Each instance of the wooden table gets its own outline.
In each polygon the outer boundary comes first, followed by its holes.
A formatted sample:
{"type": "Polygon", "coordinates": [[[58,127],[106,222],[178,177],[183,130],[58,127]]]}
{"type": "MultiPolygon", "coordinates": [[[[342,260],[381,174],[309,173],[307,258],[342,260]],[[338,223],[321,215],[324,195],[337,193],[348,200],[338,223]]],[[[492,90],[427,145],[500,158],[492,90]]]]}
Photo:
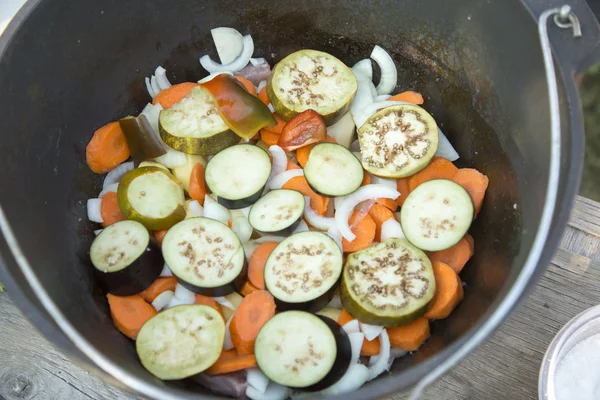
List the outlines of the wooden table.
{"type": "MultiPolygon", "coordinates": [[[[492,337],[426,392],[426,399],[537,399],[537,384],[539,368],[545,351],[553,337],[568,320],[583,310],[600,303],[600,203],[579,197],[559,250],[533,292],[492,337]]],[[[38,333],[10,301],[7,293],[0,293],[0,400],[60,400],[64,399],[123,400],[140,399],[113,387],[88,374],[59,352],[38,333]]],[[[406,392],[393,396],[393,400],[406,399],[406,392]]]]}

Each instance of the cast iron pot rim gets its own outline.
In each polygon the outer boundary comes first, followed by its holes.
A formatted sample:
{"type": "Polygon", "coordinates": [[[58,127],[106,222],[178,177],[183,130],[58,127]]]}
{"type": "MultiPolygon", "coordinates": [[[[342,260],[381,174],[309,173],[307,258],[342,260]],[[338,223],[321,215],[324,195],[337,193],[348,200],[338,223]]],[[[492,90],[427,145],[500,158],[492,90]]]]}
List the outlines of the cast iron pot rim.
{"type": "MultiPolygon", "coordinates": [[[[522,269],[512,286],[504,289],[480,320],[457,340],[443,350],[416,366],[395,376],[389,375],[382,376],[377,379],[378,384],[365,386],[354,392],[332,397],[332,399],[356,399],[375,398],[395,392],[401,388],[399,382],[403,388],[424,378],[420,383],[429,384],[439,377],[437,372],[445,372],[448,366],[454,365],[479,346],[501,323],[515,306],[530,290],[554,252],[567,221],[568,213],[560,213],[552,224],[557,205],[556,187],[549,185],[544,203],[541,221],[532,246],[522,269]],[[403,376],[404,380],[399,380],[398,376],[403,376]]],[[[181,396],[187,397],[188,392],[175,388],[168,389],[136,377],[109,359],[82,336],[62,313],[44,289],[24,255],[9,224],[3,209],[0,204],[0,229],[7,246],[11,252],[11,262],[16,263],[23,273],[46,311],[62,331],[78,349],[104,371],[125,384],[129,388],[152,398],[177,399],[181,396]]],[[[21,8],[0,37],[0,60],[4,56],[15,34],[30,14],[43,0],[29,0],[21,8]]],[[[571,207],[580,181],[578,174],[563,200],[562,209],[571,207]]],[[[21,308],[29,310],[38,310],[14,284],[14,293],[21,308]]],[[[579,107],[575,111],[571,108],[571,127],[582,128],[582,115],[579,107]]],[[[35,325],[45,325],[43,331],[48,333],[56,327],[34,320],[35,325]]],[[[564,83],[567,75],[559,65],[559,70],[564,83]]],[[[210,399],[222,399],[207,393],[203,398],[210,399]]],[[[560,161],[555,158],[551,158],[551,168],[560,161]]],[[[573,102],[573,93],[569,91],[565,96],[573,102]]],[[[580,167],[575,166],[575,172],[580,171],[580,167]]],[[[571,164],[578,162],[571,158],[571,164]]],[[[578,98],[574,105],[579,105],[578,98]]]]}

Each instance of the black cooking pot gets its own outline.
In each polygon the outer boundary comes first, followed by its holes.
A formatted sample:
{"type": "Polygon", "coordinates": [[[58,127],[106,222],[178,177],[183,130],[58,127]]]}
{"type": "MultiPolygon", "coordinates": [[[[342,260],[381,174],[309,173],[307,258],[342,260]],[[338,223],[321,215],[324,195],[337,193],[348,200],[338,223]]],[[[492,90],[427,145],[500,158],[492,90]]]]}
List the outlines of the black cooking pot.
{"type": "Polygon", "coordinates": [[[0,276],[14,301],[45,335],[91,370],[155,399],[216,398],[187,382],[161,382],[141,367],[131,342],[113,328],[105,298],[86,263],[95,226],[86,220],[86,199],[100,192],[102,178],[90,172],[85,163],[85,146],[94,130],[107,122],[137,112],[149,101],[143,81],[159,64],[167,68],[171,82],[194,81],[206,75],[196,59],[205,53],[215,56],[209,29],[229,25],[254,36],[257,56],[264,56],[272,63],[301,47],[327,51],[351,64],[369,55],[374,43],[392,51],[399,70],[399,88],[419,91],[425,95],[425,104],[461,155],[460,166],[472,166],[489,176],[490,185],[483,208],[471,230],[476,244],[475,256],[461,275],[466,284],[464,301],[448,319],[432,323],[432,336],[419,351],[396,362],[390,373],[343,397],[347,399],[373,399],[419,382],[429,382],[450,367],[488,336],[531,288],[555,250],[578,187],[582,164],[583,126],[573,73],[588,65],[598,45],[599,26],[583,0],[569,1],[574,14],[547,15],[557,79],[550,74],[548,87],[537,20],[545,9],[563,4],[556,1],[409,0],[381,1],[326,0],[280,1],[199,1],[33,0],[20,11],[0,40],[0,127],[0,214],[2,267],[0,276]],[[582,37],[573,37],[573,24],[580,20],[582,37]],[[548,94],[557,90],[558,95],[551,111],[548,94]]]}

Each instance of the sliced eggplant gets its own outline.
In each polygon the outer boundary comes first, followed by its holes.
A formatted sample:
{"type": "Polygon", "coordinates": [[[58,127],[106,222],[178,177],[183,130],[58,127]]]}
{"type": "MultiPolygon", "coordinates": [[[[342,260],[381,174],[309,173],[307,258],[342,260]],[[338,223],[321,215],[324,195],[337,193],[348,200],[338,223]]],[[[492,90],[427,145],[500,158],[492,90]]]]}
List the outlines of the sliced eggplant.
{"type": "Polygon", "coordinates": [[[305,207],[305,203],[304,196],[298,191],[283,189],[279,189],[271,191],[257,201],[252,207],[249,212],[248,219],[253,228],[263,234],[290,235],[298,225],[302,217],[305,207]]]}
{"type": "Polygon", "coordinates": [[[350,104],[358,88],[356,79],[350,68],[338,59],[330,54],[314,50],[301,50],[287,56],[277,64],[274,68],[267,85],[268,96],[276,112],[287,120],[304,111],[311,109],[323,116],[327,125],[332,125],[349,111],[350,104]]]}
{"type": "Polygon", "coordinates": [[[358,133],[363,167],[369,172],[375,175],[388,178],[400,178],[409,176],[414,174],[427,166],[437,150],[438,144],[438,128],[432,116],[422,108],[415,105],[403,104],[387,107],[370,116],[364,124],[359,128],[358,133]]]}
{"type": "Polygon", "coordinates": [[[143,325],[136,339],[136,350],[142,364],[150,373],[162,380],[173,380],[186,378],[197,374],[209,368],[218,358],[221,352],[225,333],[225,323],[218,311],[211,307],[203,305],[181,305],[166,310],[154,316],[143,325]]]}
{"type": "Polygon", "coordinates": [[[148,166],[135,169],[125,174],[119,184],[117,192],[119,207],[126,218],[140,222],[150,230],[159,230],[168,229],[178,222],[184,219],[186,214],[184,206],[184,193],[179,183],[167,169],[153,166],[148,166]]]}
{"type": "Polygon", "coordinates": [[[219,203],[229,209],[239,209],[247,207],[255,203],[261,196],[271,172],[272,167],[270,158],[267,152],[257,146],[249,144],[241,144],[227,148],[211,158],[206,167],[205,174],[206,183],[211,192],[216,195],[219,203]]]}
{"type": "Polygon", "coordinates": [[[202,217],[187,219],[170,228],[163,239],[162,246],[163,257],[174,275],[183,286],[196,293],[214,297],[224,296],[241,289],[245,281],[247,272],[244,251],[240,241],[234,232],[224,224],[218,221],[202,217]]]}
{"type": "Polygon", "coordinates": [[[108,292],[120,296],[127,296],[137,294],[149,287],[161,273],[164,263],[160,249],[147,230],[143,225],[135,221],[127,220],[112,224],[102,230],[94,240],[90,249],[90,259],[102,284],[108,292]]]}
{"type": "Polygon", "coordinates": [[[340,287],[341,300],[344,307],[353,317],[364,323],[381,326],[394,327],[407,324],[420,317],[426,312],[428,306],[435,294],[435,279],[431,263],[426,254],[403,239],[389,239],[376,245],[351,254],[347,258],[340,287]]]}
{"type": "Polygon", "coordinates": [[[333,384],[341,378],[349,367],[352,352],[350,342],[346,333],[339,325],[330,318],[316,315],[301,311],[288,311],[279,313],[272,318],[262,327],[257,336],[254,349],[257,363],[262,372],[275,382],[285,386],[311,391],[320,390],[333,384]]]}
{"type": "Polygon", "coordinates": [[[212,155],[239,142],[239,137],[229,129],[219,114],[212,96],[206,90],[199,86],[191,90],[181,101],[169,108],[160,112],[159,123],[159,129],[160,135],[164,142],[174,149],[186,153],[206,156],[212,155]]]}
{"type": "Polygon", "coordinates": [[[310,186],[318,193],[331,196],[344,196],[352,193],[361,186],[364,176],[364,171],[360,161],[354,154],[345,147],[334,143],[320,143],[312,148],[310,152],[309,158],[304,169],[304,174],[310,186]]]}
{"type": "Polygon", "coordinates": [[[329,303],[334,295],[342,269],[342,252],[334,240],[324,233],[312,231],[308,231],[295,234],[283,240],[273,251],[267,260],[264,272],[265,288],[274,296],[278,310],[302,310],[310,312],[319,311],[329,303]]]}
{"type": "Polygon", "coordinates": [[[437,251],[447,249],[460,241],[468,230],[474,217],[474,207],[469,193],[460,185],[452,181],[444,179],[437,179],[428,181],[416,187],[409,195],[402,206],[400,214],[401,227],[408,241],[420,249],[428,251],[437,251]]]}
{"type": "Polygon", "coordinates": [[[189,154],[185,154],[187,164],[177,167],[171,169],[172,174],[180,181],[182,186],[187,193],[189,190],[189,186],[190,178],[192,170],[197,163],[201,164],[205,167],[207,162],[205,157],[203,156],[189,154]]]}

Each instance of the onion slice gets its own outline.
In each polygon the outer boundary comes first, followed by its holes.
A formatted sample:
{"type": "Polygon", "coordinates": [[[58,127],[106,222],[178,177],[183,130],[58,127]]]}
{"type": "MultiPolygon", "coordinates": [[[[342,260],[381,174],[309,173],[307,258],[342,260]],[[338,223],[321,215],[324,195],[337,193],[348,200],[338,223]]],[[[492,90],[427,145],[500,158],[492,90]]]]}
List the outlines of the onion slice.
{"type": "Polygon", "coordinates": [[[438,147],[435,156],[442,157],[447,159],[452,162],[456,161],[459,157],[459,155],[449,141],[445,134],[438,128],[439,137],[438,140],[438,147]]]}
{"type": "Polygon", "coordinates": [[[334,296],[330,302],[326,307],[338,309],[342,309],[343,307],[339,293],[336,292],[334,296]]]}
{"type": "Polygon", "coordinates": [[[304,216],[309,224],[317,229],[326,231],[331,228],[336,226],[336,222],[334,218],[330,218],[322,216],[318,214],[311,208],[310,203],[310,197],[305,196],[305,201],[304,216]]]}
{"type": "Polygon", "coordinates": [[[102,199],[98,198],[87,199],[87,217],[89,221],[94,222],[100,223],[104,222],[104,221],[101,215],[101,209],[102,199]]]}
{"type": "Polygon", "coordinates": [[[250,63],[254,66],[258,66],[267,63],[266,59],[261,57],[262,58],[250,58],[250,63]]]}
{"type": "Polygon", "coordinates": [[[386,101],[392,96],[390,95],[379,95],[374,98],[375,103],[376,102],[386,101]]]}
{"type": "Polygon", "coordinates": [[[151,304],[156,310],[158,312],[159,312],[167,307],[171,301],[174,295],[174,291],[167,290],[158,295],[151,304]]]}
{"type": "Polygon", "coordinates": [[[341,119],[331,126],[327,127],[327,134],[335,139],[337,143],[347,148],[351,148],[350,147],[354,136],[355,126],[354,120],[350,113],[346,113],[341,119]]]}
{"type": "Polygon", "coordinates": [[[377,94],[380,95],[390,94],[395,89],[397,82],[397,69],[393,60],[389,53],[377,44],[373,49],[370,57],[378,64],[381,72],[380,82],[377,86],[377,94]]]}
{"type": "Polygon", "coordinates": [[[211,29],[211,33],[221,64],[227,64],[231,63],[240,56],[243,50],[243,37],[240,32],[233,28],[227,27],[219,27],[217,28],[211,29]]]}
{"type": "Polygon", "coordinates": [[[303,169],[290,169],[292,170],[287,170],[279,174],[271,179],[267,184],[267,188],[271,190],[279,189],[286,183],[291,179],[298,176],[303,176],[304,174],[303,169]]]}
{"type": "Polygon", "coordinates": [[[327,235],[331,237],[336,243],[340,249],[341,250],[343,251],[343,243],[342,236],[338,229],[336,224],[336,226],[332,226],[326,231],[327,235]]]}
{"type": "Polygon", "coordinates": [[[102,229],[98,229],[93,231],[95,236],[97,236],[104,230],[102,229]]]}
{"type": "Polygon", "coordinates": [[[350,365],[348,369],[341,379],[339,380],[333,385],[321,392],[324,396],[330,396],[354,392],[364,384],[369,379],[369,369],[365,366],[359,363],[350,365]]]}
{"type": "Polygon", "coordinates": [[[161,272],[159,276],[160,277],[172,277],[173,275],[170,269],[166,263],[165,263],[161,272]]]}
{"type": "Polygon", "coordinates": [[[372,80],[373,76],[373,72],[372,63],[370,59],[362,59],[353,66],[352,69],[354,71],[359,71],[363,74],[370,80],[372,80]]]}
{"type": "Polygon", "coordinates": [[[159,86],[155,76],[153,74],[150,78],[150,84],[156,96],[157,95],[160,93],[161,90],[159,86]]]}
{"type": "Polygon", "coordinates": [[[237,72],[244,68],[248,63],[254,51],[254,44],[251,35],[247,35],[243,37],[243,49],[240,55],[235,60],[230,63],[224,64],[215,63],[207,54],[199,59],[201,66],[210,73],[223,72],[237,72]]]}
{"type": "Polygon", "coordinates": [[[372,199],[385,198],[395,199],[401,194],[396,190],[380,184],[368,184],[358,189],[354,192],[344,198],[339,207],[336,207],[335,219],[339,230],[343,237],[350,241],[354,240],[356,236],[351,230],[348,221],[353,211],[355,206],[364,201],[372,199]]]}
{"type": "Polygon", "coordinates": [[[390,218],[382,224],[381,229],[381,241],[384,241],[390,238],[406,239],[405,235],[399,222],[394,218],[390,218]]]}
{"type": "Polygon", "coordinates": [[[397,184],[396,179],[384,178],[374,175],[370,174],[370,182],[373,184],[381,184],[393,189],[397,189],[397,184]]]}
{"type": "Polygon", "coordinates": [[[348,333],[348,337],[350,341],[352,352],[350,364],[351,365],[355,364],[359,359],[362,346],[365,336],[362,332],[351,332],[353,333],[348,333]]]}
{"type": "Polygon", "coordinates": [[[353,333],[360,332],[360,328],[359,321],[355,319],[353,319],[342,326],[342,327],[348,334],[353,333]]]}
{"type": "Polygon", "coordinates": [[[352,68],[352,72],[354,73],[358,86],[357,91],[354,98],[351,103],[350,112],[358,128],[363,124],[358,124],[357,118],[363,114],[362,110],[368,105],[373,102],[373,98],[370,87],[372,85],[372,81],[359,69],[352,68]]]}
{"type": "Polygon", "coordinates": [[[105,188],[109,185],[120,182],[123,176],[128,172],[134,169],[134,165],[133,161],[128,161],[130,162],[125,162],[121,164],[109,172],[106,176],[103,183],[103,188],[105,188]]]}
{"type": "Polygon", "coordinates": [[[242,213],[240,211],[239,215],[233,216],[232,212],[232,226],[231,228],[238,237],[241,243],[245,243],[249,241],[253,233],[253,228],[249,222],[247,217],[242,213]]]}
{"type": "Polygon", "coordinates": [[[160,89],[162,90],[170,88],[172,86],[170,82],[166,76],[166,70],[162,66],[158,66],[155,71],[154,76],[156,77],[156,81],[160,89]]]}
{"type": "Polygon", "coordinates": [[[206,193],[204,203],[204,217],[216,220],[221,222],[227,225],[229,220],[231,219],[231,214],[229,210],[220,204],[207,194],[206,193]]]}
{"type": "Polygon", "coordinates": [[[231,321],[233,317],[233,314],[226,323],[225,328],[225,332],[223,346],[223,350],[227,351],[228,350],[232,350],[234,347],[234,345],[231,338],[230,329],[229,329],[231,321]]]}
{"type": "Polygon", "coordinates": [[[187,212],[190,217],[202,217],[204,214],[204,209],[199,203],[197,200],[194,200],[190,201],[187,207],[187,212]]]}
{"type": "Polygon", "coordinates": [[[271,145],[268,149],[272,156],[273,160],[273,164],[270,177],[269,176],[269,181],[273,179],[276,176],[286,171],[287,165],[287,160],[288,162],[287,156],[284,150],[280,146],[276,145],[271,145]]]}
{"type": "Polygon", "coordinates": [[[382,373],[387,370],[390,357],[390,340],[386,330],[384,328],[379,336],[380,346],[380,351],[379,355],[371,357],[369,361],[369,376],[368,381],[374,379],[382,373]]]}
{"type": "Polygon", "coordinates": [[[211,73],[205,77],[199,80],[198,83],[202,84],[212,80],[213,79],[217,76],[221,75],[222,74],[233,75],[233,73],[229,71],[221,71],[223,72],[211,73]]]}
{"type": "Polygon", "coordinates": [[[154,98],[157,94],[152,87],[150,79],[147,77],[145,77],[145,82],[146,88],[151,98],[154,98]]]}
{"type": "Polygon", "coordinates": [[[297,227],[293,230],[292,234],[300,233],[309,231],[309,230],[308,226],[304,220],[300,220],[297,227]]]}
{"type": "Polygon", "coordinates": [[[245,393],[247,397],[253,400],[284,400],[288,398],[290,394],[291,390],[287,387],[283,386],[269,380],[269,383],[264,393],[260,393],[257,389],[249,385],[245,393]]]}
{"type": "Polygon", "coordinates": [[[266,87],[267,83],[267,82],[268,81],[265,80],[261,81],[257,87],[257,93],[259,93],[262,89],[266,87]]]}
{"type": "Polygon", "coordinates": [[[360,322],[359,323],[360,328],[361,332],[365,335],[365,337],[368,341],[372,341],[374,339],[379,336],[384,328],[383,326],[379,326],[367,324],[360,322]]]}
{"type": "Polygon", "coordinates": [[[246,370],[247,374],[247,382],[249,386],[250,386],[260,393],[265,393],[269,384],[269,378],[258,368],[250,368],[246,370]]]}
{"type": "Polygon", "coordinates": [[[252,241],[253,242],[257,244],[262,244],[266,242],[276,242],[280,243],[284,239],[286,238],[282,236],[264,236],[260,238],[258,238],[252,241]]]}
{"type": "Polygon", "coordinates": [[[117,182],[110,184],[103,188],[103,190],[99,193],[98,198],[101,198],[106,194],[110,192],[117,192],[119,183],[117,182]]]}
{"type": "Polygon", "coordinates": [[[235,310],[236,308],[226,297],[220,296],[222,297],[213,297],[214,300],[222,306],[226,307],[232,310],[235,310]]]}

